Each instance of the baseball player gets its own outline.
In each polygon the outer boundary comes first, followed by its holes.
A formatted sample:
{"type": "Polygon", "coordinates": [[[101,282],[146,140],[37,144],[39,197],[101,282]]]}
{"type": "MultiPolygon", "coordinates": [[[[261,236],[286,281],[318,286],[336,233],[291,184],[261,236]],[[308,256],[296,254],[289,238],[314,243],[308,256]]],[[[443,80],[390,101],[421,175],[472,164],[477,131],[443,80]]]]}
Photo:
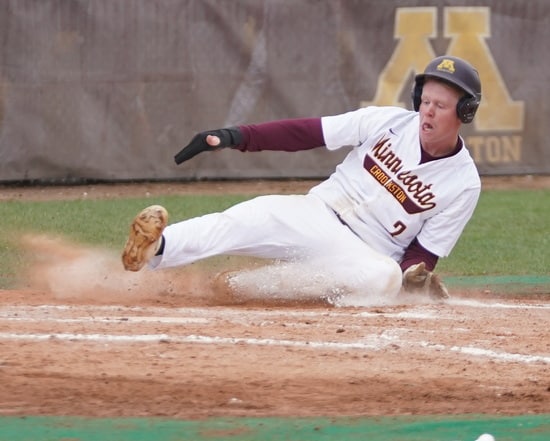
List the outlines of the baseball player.
{"type": "Polygon", "coordinates": [[[459,132],[461,125],[472,121],[481,100],[481,85],[477,70],[462,58],[443,56],[430,61],[423,73],[416,76],[412,93],[413,110],[372,106],[333,116],[282,120],[200,132],[174,157],[178,164],[202,152],[226,148],[249,152],[276,150],[295,152],[324,146],[330,150],[352,146],[351,150],[329,178],[314,187],[306,195],[273,195],[261,196],[238,204],[221,213],[214,213],[168,225],[166,209],[157,205],[145,208],[133,221],[122,257],[125,270],[138,271],[146,264],[157,269],[184,265],[215,255],[241,255],[310,264],[322,269],[335,287],[354,294],[396,296],[401,290],[421,292],[436,299],[446,299],[449,295],[445,286],[433,271],[440,257],[448,256],[474,211],[481,189],[479,174],[459,132]]]}

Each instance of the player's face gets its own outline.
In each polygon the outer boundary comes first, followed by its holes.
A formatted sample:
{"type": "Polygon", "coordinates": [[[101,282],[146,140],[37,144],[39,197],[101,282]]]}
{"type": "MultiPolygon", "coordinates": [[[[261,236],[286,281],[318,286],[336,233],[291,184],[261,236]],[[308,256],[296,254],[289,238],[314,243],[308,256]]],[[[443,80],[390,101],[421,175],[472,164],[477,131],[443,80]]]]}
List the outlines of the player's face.
{"type": "Polygon", "coordinates": [[[421,102],[419,109],[420,117],[420,140],[423,147],[427,152],[433,156],[442,156],[451,152],[456,145],[458,133],[461,123],[456,113],[456,106],[461,95],[459,91],[452,87],[444,83],[428,79],[423,86],[421,102]]]}

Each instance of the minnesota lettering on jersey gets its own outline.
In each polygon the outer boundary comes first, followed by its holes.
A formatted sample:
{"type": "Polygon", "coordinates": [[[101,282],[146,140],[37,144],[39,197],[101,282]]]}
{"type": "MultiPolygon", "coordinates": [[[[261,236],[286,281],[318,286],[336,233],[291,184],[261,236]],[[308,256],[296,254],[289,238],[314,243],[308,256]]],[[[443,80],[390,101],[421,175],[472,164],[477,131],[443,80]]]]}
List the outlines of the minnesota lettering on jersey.
{"type": "Polygon", "coordinates": [[[403,166],[402,161],[391,148],[391,143],[389,143],[389,138],[382,137],[365,157],[363,164],[366,171],[387,191],[401,204],[407,213],[412,214],[420,213],[432,209],[436,205],[434,201],[435,196],[430,190],[433,184],[424,184],[417,175],[413,174],[410,170],[403,170],[403,166]]]}

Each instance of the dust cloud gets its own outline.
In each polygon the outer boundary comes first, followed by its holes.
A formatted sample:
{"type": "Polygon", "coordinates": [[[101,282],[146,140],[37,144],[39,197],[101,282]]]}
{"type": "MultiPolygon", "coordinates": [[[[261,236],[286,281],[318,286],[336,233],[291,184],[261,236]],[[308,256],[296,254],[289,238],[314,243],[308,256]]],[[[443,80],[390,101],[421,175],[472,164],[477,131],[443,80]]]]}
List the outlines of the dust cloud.
{"type": "Polygon", "coordinates": [[[28,255],[28,265],[24,272],[24,279],[28,288],[45,293],[60,301],[89,302],[95,304],[143,304],[183,306],[226,305],[279,305],[283,306],[316,305],[332,307],[363,307],[430,302],[425,298],[397,296],[393,298],[355,292],[334,285],[327,272],[306,263],[286,262],[257,263],[236,270],[221,273],[208,265],[194,264],[185,267],[155,271],[145,268],[138,272],[128,272],[123,269],[120,255],[111,250],[77,244],[59,236],[27,235],[20,240],[28,255]]]}
{"type": "Polygon", "coordinates": [[[209,299],[201,298],[202,293],[207,293],[211,278],[204,270],[190,267],[180,270],[153,271],[145,268],[138,272],[129,272],[124,270],[119,254],[111,250],[75,244],[63,238],[43,235],[25,235],[21,242],[28,256],[28,265],[24,271],[24,278],[30,289],[47,293],[57,299],[65,301],[89,301],[95,303],[129,304],[146,302],[159,303],[203,303],[209,299]]]}

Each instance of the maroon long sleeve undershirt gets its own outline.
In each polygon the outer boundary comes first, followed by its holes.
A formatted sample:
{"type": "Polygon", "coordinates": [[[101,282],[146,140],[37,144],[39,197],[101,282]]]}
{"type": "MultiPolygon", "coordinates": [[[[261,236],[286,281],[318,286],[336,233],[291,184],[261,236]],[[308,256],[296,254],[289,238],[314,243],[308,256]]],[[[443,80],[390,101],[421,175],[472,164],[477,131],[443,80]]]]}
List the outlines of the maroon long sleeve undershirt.
{"type": "MultiPolygon", "coordinates": [[[[325,145],[321,122],[321,118],[300,118],[281,120],[252,125],[238,126],[243,136],[242,143],[234,147],[242,151],[254,152],[265,150],[293,152],[311,149],[325,145]]],[[[415,238],[405,251],[404,256],[400,264],[402,271],[413,265],[424,261],[429,272],[433,270],[438,260],[438,256],[425,249],[415,238]]],[[[424,158],[425,161],[432,158],[424,158]]]]}
{"type": "Polygon", "coordinates": [[[243,142],[239,145],[235,147],[240,150],[252,152],[266,150],[294,152],[298,151],[311,149],[325,145],[321,123],[321,118],[296,118],[269,122],[253,125],[246,125],[238,126],[243,136],[243,142]]]}
{"type": "Polygon", "coordinates": [[[411,266],[417,264],[421,262],[425,262],[427,271],[433,271],[438,261],[439,257],[423,247],[416,238],[415,238],[407,248],[400,263],[401,270],[404,271],[411,266]]]}

